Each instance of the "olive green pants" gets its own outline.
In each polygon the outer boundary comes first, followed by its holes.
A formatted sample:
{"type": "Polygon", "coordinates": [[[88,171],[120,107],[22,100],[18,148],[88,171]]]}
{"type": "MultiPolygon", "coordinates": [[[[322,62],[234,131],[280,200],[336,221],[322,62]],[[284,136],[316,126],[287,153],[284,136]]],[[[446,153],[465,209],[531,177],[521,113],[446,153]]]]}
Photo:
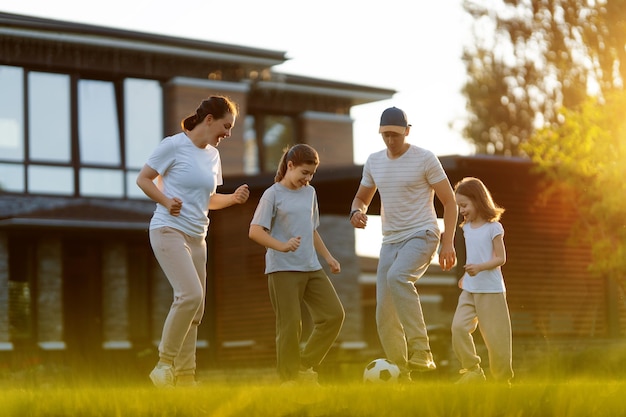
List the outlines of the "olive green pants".
{"type": "Polygon", "coordinates": [[[308,368],[317,366],[322,362],[338,336],[342,326],[345,315],[344,309],[330,280],[323,270],[308,272],[276,272],[268,275],[268,280],[270,299],[276,315],[276,337],[277,369],[280,379],[284,381],[293,380],[297,378],[300,368],[308,368]],[[303,301],[311,315],[313,326],[312,333],[300,351],[302,327],[302,314],[301,307],[303,301]]]}

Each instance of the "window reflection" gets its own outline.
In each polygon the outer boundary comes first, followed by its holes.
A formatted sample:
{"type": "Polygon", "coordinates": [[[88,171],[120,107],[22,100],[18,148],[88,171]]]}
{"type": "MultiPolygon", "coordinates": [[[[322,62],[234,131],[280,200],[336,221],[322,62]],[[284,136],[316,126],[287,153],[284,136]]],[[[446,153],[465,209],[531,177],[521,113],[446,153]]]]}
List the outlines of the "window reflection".
{"type": "Polygon", "coordinates": [[[248,115],[244,121],[244,169],[246,174],[256,174],[260,172],[270,172],[275,171],[285,148],[296,143],[295,138],[295,125],[294,120],[291,116],[271,115],[248,115]]]}
{"type": "Polygon", "coordinates": [[[148,158],[151,152],[163,138],[163,123],[162,90],[160,84],[155,80],[125,79],[124,84],[124,100],[125,140],[126,164],[127,168],[135,168],[140,169],[148,158]]]}
{"type": "Polygon", "coordinates": [[[7,192],[24,192],[24,166],[20,164],[0,164],[0,192],[4,191],[7,192]]]}
{"type": "Polygon", "coordinates": [[[247,115],[244,120],[244,172],[249,175],[254,175],[260,173],[259,158],[259,149],[257,141],[257,135],[255,129],[255,117],[251,115],[247,115]]]}
{"type": "Polygon", "coordinates": [[[120,152],[119,125],[117,116],[114,85],[110,82],[87,80],[80,80],[78,84],[78,115],[80,162],[84,164],[92,164],[116,166],[120,166],[120,152]]]}
{"type": "Polygon", "coordinates": [[[30,165],[28,168],[28,193],[34,193],[47,194],[70,195],[74,194],[73,169],[69,167],[54,167],[48,166],[30,165]]]}
{"type": "Polygon", "coordinates": [[[124,193],[123,187],[124,185],[122,172],[118,170],[96,169],[84,168],[80,170],[80,193],[82,196],[101,197],[122,197],[124,193]]]}
{"type": "Polygon", "coordinates": [[[295,143],[294,126],[292,118],[287,116],[265,116],[263,121],[264,131],[263,138],[264,156],[264,171],[269,172],[275,170],[279,163],[285,147],[289,146],[295,143]]]}
{"type": "MultiPolygon", "coordinates": [[[[23,161],[24,157],[24,143],[23,128],[24,124],[23,105],[23,71],[20,67],[0,66],[0,158],[4,160],[23,161]]],[[[6,181],[2,176],[2,182],[6,181]]]]}
{"type": "Polygon", "coordinates": [[[29,72],[28,77],[28,101],[29,123],[29,155],[32,160],[63,162],[70,162],[71,133],[70,124],[70,77],[66,75],[34,72],[29,72]]]}
{"type": "Polygon", "coordinates": [[[139,170],[129,170],[126,174],[126,193],[129,198],[138,198],[149,199],[143,192],[136,184],[136,180],[138,173],[139,175],[139,170]]]}
{"type": "Polygon", "coordinates": [[[136,176],[154,148],[163,139],[163,95],[160,81],[130,78],[119,84],[115,81],[84,79],[74,80],[70,75],[32,71],[23,68],[0,65],[0,191],[60,195],[81,195],[93,197],[129,198],[147,198],[135,184],[136,176]],[[123,91],[123,112],[118,106],[117,91],[123,91]],[[125,128],[123,138],[120,128],[122,124],[125,128]]]}

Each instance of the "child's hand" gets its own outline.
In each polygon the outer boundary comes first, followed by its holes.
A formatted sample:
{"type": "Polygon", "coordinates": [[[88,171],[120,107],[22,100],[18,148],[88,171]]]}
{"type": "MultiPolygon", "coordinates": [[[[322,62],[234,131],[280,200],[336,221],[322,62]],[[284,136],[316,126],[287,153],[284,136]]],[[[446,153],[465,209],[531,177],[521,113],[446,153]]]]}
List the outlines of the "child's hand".
{"type": "Polygon", "coordinates": [[[284,245],[282,252],[292,252],[298,249],[300,245],[301,241],[301,237],[294,237],[288,240],[284,245]]]}
{"type": "Polygon", "coordinates": [[[340,264],[336,259],[332,258],[331,258],[327,261],[331,271],[333,274],[337,274],[341,272],[341,269],[340,264]]]}
{"type": "Polygon", "coordinates": [[[461,277],[458,282],[458,286],[461,290],[463,288],[462,285],[463,281],[463,277],[461,277]]]}

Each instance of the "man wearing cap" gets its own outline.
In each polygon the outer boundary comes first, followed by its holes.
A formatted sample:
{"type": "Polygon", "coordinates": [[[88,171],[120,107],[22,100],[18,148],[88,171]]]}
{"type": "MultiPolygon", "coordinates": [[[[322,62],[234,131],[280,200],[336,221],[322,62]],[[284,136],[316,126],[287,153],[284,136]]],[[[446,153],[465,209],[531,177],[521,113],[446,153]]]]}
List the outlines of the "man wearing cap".
{"type": "Polygon", "coordinates": [[[456,262],[454,240],[458,211],[453,190],[439,160],[432,152],[406,142],[411,127],[404,112],[396,107],[390,107],[382,113],[379,130],[387,149],[370,154],[364,166],[362,178],[351,207],[349,218],[354,228],[365,228],[367,224],[367,209],[378,189],[381,201],[381,214],[383,238],[377,271],[376,302],[376,318],[379,337],[387,358],[395,362],[402,370],[402,379],[409,381],[411,371],[427,371],[437,369],[432,355],[419,297],[415,283],[426,271],[440,243],[439,262],[443,270],[450,270],[456,262]],[[435,194],[444,207],[444,223],[445,233],[440,234],[433,202],[435,194]]]}

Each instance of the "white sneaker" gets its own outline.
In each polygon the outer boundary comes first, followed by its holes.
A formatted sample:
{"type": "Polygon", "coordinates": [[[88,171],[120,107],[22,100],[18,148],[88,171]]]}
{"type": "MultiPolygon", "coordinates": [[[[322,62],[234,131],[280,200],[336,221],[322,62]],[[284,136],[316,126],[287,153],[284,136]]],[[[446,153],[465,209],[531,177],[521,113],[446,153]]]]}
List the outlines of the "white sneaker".
{"type": "Polygon", "coordinates": [[[159,388],[175,388],[175,379],[174,370],[171,365],[157,365],[151,372],[149,376],[154,385],[159,388]]]}
{"type": "Polygon", "coordinates": [[[433,358],[432,352],[429,350],[420,350],[412,353],[407,363],[408,369],[419,371],[432,371],[436,369],[436,365],[433,358]]]}
{"type": "Polygon", "coordinates": [[[462,369],[458,372],[463,375],[454,383],[457,384],[485,383],[486,379],[484,372],[480,366],[477,365],[470,369],[462,369]]]}

